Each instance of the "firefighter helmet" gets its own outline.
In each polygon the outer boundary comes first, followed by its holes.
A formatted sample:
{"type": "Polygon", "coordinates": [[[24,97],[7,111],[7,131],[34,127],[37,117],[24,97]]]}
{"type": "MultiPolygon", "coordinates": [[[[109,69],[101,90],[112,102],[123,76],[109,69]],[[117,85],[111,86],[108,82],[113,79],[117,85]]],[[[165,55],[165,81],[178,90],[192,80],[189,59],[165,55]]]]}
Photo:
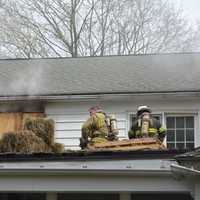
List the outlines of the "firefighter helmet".
{"type": "Polygon", "coordinates": [[[137,110],[137,116],[139,116],[144,112],[146,112],[151,113],[151,109],[147,106],[144,105],[140,106],[139,106],[137,110]]]}

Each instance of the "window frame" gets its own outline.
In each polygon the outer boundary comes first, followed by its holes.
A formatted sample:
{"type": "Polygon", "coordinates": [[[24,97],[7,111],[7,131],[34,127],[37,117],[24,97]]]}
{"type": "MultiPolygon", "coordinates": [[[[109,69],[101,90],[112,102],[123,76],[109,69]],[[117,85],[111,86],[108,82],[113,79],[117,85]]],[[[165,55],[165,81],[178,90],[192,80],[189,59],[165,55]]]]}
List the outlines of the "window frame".
{"type": "MultiPolygon", "coordinates": [[[[194,113],[178,113],[172,112],[174,113],[166,113],[168,112],[164,113],[165,117],[165,125],[167,128],[167,117],[193,117],[194,119],[194,140],[193,142],[189,141],[187,142],[186,137],[185,139],[185,134],[184,137],[184,149],[186,149],[186,143],[190,143],[194,143],[194,149],[196,146],[196,141],[197,125],[197,114],[193,112],[194,113]]],[[[176,147],[177,141],[175,136],[175,141],[173,142],[175,145],[175,149],[176,147]]],[[[186,129],[186,128],[183,128],[185,133],[186,129]]],[[[166,145],[167,143],[167,137],[166,139],[166,145]]]]}

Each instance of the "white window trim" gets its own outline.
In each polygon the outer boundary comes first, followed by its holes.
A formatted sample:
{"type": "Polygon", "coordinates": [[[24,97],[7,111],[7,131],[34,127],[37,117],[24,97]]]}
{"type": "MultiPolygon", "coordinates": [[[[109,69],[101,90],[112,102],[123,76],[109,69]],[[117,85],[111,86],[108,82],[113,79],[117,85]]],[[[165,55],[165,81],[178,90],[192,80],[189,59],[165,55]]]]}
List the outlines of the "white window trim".
{"type": "Polygon", "coordinates": [[[194,137],[195,141],[195,148],[200,146],[200,112],[199,110],[195,117],[195,126],[196,124],[195,129],[195,133],[194,137]]]}
{"type": "Polygon", "coordinates": [[[198,138],[197,136],[199,128],[198,126],[198,122],[197,122],[200,115],[197,114],[199,113],[192,112],[194,113],[188,112],[190,113],[177,113],[179,112],[175,113],[176,112],[168,113],[166,111],[165,116],[165,125],[166,123],[166,117],[187,117],[185,116],[190,117],[194,117],[194,146],[195,148],[200,145],[197,143],[200,143],[196,140],[199,140],[196,138],[198,138]]]}

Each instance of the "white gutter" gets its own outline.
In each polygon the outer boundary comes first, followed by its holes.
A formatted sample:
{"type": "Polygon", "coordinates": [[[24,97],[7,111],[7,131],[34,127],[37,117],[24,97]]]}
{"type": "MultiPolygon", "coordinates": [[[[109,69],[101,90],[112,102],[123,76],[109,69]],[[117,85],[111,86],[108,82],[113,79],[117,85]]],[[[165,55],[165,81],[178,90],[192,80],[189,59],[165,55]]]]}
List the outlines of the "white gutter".
{"type": "Polygon", "coordinates": [[[33,175],[31,174],[38,175],[36,174],[45,175],[71,175],[75,174],[86,175],[95,175],[99,174],[104,175],[117,175],[140,176],[169,176],[172,174],[170,168],[172,161],[164,160],[155,160],[151,161],[147,160],[129,160],[107,161],[101,160],[103,161],[53,161],[55,162],[49,161],[40,161],[22,162],[24,161],[18,162],[4,162],[0,163],[0,176],[4,176],[4,175],[8,176],[12,174],[21,175],[33,175]]]}
{"type": "Polygon", "coordinates": [[[200,178],[200,171],[198,170],[192,169],[194,168],[189,168],[175,164],[171,164],[171,169],[172,173],[174,173],[177,177],[182,178],[200,178]]]}

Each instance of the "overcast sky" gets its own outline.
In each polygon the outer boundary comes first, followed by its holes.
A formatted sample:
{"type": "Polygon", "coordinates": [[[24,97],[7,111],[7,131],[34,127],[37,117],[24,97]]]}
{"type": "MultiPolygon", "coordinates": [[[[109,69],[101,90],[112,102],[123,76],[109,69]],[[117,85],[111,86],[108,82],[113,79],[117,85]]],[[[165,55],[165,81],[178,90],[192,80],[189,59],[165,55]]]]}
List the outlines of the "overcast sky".
{"type": "Polygon", "coordinates": [[[185,15],[189,17],[194,21],[196,20],[194,19],[198,19],[200,22],[200,0],[171,0],[172,2],[176,2],[179,4],[177,5],[182,5],[182,6],[184,10],[185,15]]]}

